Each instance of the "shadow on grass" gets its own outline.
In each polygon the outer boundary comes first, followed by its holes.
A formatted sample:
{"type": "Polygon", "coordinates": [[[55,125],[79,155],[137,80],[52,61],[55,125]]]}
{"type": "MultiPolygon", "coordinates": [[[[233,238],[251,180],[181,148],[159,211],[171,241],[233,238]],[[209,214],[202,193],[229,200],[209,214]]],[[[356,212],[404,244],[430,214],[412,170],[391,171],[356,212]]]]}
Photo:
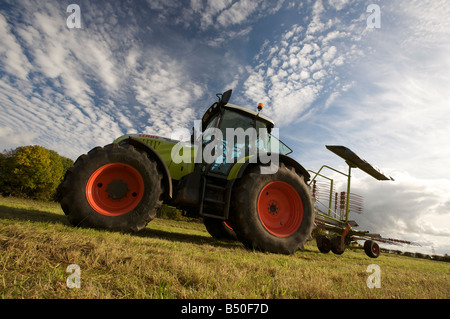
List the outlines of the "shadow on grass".
{"type": "MultiPolygon", "coordinates": [[[[228,248],[237,247],[240,243],[229,241],[222,241],[217,240],[212,237],[206,236],[179,233],[153,229],[149,228],[147,228],[135,233],[127,233],[130,235],[143,238],[152,238],[165,239],[170,241],[200,244],[205,244],[228,248]]],[[[0,219],[7,220],[27,221],[34,222],[39,222],[56,224],[60,224],[66,226],[72,226],[68,221],[66,216],[64,215],[33,209],[17,208],[0,205],[0,219]]],[[[100,231],[109,231],[107,230],[96,229],[100,231]]]]}
{"type": "Polygon", "coordinates": [[[65,225],[69,225],[66,216],[58,214],[33,209],[17,208],[0,205],[0,219],[13,220],[26,221],[37,222],[52,223],[56,223],[65,225]]]}
{"type": "Polygon", "coordinates": [[[199,235],[187,234],[170,232],[162,230],[158,230],[149,228],[146,228],[136,233],[132,233],[131,235],[144,238],[151,238],[164,239],[172,241],[188,243],[199,244],[206,244],[218,247],[232,248],[237,247],[242,247],[242,243],[230,241],[222,240],[217,240],[212,237],[208,235],[204,236],[199,235]]]}

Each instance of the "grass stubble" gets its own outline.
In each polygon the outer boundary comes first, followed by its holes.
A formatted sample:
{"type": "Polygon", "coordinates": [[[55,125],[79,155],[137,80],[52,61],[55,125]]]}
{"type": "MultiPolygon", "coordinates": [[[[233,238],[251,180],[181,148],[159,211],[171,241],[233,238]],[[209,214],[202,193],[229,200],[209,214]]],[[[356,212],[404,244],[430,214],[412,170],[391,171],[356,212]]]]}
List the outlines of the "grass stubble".
{"type": "Polygon", "coordinates": [[[313,240],[307,244],[304,251],[300,251],[290,256],[248,251],[239,242],[219,241],[212,238],[201,223],[158,219],[153,220],[144,230],[136,234],[124,234],[100,230],[76,228],[69,225],[58,204],[20,199],[0,197],[0,297],[7,299],[181,299],[306,299],[366,299],[370,298],[393,299],[448,299],[450,295],[450,265],[444,262],[384,254],[376,259],[369,259],[361,249],[347,249],[343,255],[325,254],[319,253],[313,240]],[[381,270],[381,288],[368,289],[366,282],[369,275],[366,268],[371,264],[377,264],[381,270]],[[67,281],[71,273],[66,271],[68,265],[77,264],[80,268],[81,288],[68,288],[67,281]]]}

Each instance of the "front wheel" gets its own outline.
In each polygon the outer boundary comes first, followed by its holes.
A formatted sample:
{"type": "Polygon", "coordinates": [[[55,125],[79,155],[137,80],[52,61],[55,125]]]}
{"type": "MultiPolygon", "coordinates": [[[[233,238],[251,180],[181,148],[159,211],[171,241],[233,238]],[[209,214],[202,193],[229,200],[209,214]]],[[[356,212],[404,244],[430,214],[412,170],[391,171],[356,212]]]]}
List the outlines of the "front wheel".
{"type": "Polygon", "coordinates": [[[273,174],[261,174],[260,167],[255,167],[239,181],[233,193],[232,211],[230,215],[230,222],[238,238],[247,248],[276,253],[291,254],[299,249],[303,249],[304,243],[311,238],[311,233],[314,226],[314,210],[309,188],[305,183],[303,176],[297,174],[294,169],[289,169],[282,163],[277,172],[273,174]]]}
{"type": "Polygon", "coordinates": [[[157,164],[147,157],[145,153],[137,150],[130,145],[120,146],[116,144],[111,144],[104,147],[96,147],[87,154],[79,157],[73,167],[69,169],[61,188],[62,192],[61,207],[72,225],[106,229],[126,232],[139,230],[145,227],[156,215],[156,210],[161,204],[162,188],[161,184],[162,176],[158,171],[157,164]]]}

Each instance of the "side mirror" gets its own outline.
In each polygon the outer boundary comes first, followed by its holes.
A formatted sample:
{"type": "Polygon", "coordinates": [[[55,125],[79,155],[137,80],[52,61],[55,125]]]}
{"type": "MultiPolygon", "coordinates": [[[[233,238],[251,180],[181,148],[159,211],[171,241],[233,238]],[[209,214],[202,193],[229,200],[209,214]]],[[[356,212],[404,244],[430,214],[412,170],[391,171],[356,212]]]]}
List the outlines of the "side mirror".
{"type": "Polygon", "coordinates": [[[226,105],[228,102],[231,96],[232,92],[231,88],[230,90],[227,91],[223,93],[220,101],[222,105],[226,105]]]}

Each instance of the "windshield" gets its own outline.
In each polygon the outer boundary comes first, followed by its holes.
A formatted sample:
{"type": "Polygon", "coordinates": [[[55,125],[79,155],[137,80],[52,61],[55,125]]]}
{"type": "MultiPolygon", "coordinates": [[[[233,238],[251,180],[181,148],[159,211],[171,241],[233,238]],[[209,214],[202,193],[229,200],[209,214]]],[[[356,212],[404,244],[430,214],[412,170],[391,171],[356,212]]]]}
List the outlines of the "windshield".
{"type": "MultiPolygon", "coordinates": [[[[258,119],[236,111],[226,110],[220,118],[218,123],[218,115],[210,121],[205,129],[205,133],[203,137],[203,144],[204,146],[215,140],[215,145],[213,153],[216,157],[211,167],[211,171],[220,172],[226,174],[235,163],[242,158],[260,153],[265,153],[272,152],[287,155],[293,151],[277,138],[278,134],[269,134],[267,124],[263,121],[258,119]],[[208,134],[206,130],[215,127],[219,128],[216,133],[208,134]]],[[[274,129],[272,133],[278,133],[278,129],[274,129]]]]}
{"type": "Polygon", "coordinates": [[[275,145],[275,151],[280,154],[285,155],[287,155],[293,152],[288,146],[276,137],[270,134],[269,135],[269,141],[267,149],[266,147],[266,152],[271,152],[271,146],[275,145]]]}
{"type": "MultiPolygon", "coordinates": [[[[257,146],[258,150],[266,152],[276,151],[274,152],[285,155],[292,153],[292,150],[285,144],[275,136],[272,134],[270,134],[266,128],[266,126],[263,122],[256,120],[256,126],[258,133],[257,146]],[[271,149],[274,148],[274,150],[271,149]]],[[[272,129],[277,133],[278,133],[278,129],[272,129]]]]}

